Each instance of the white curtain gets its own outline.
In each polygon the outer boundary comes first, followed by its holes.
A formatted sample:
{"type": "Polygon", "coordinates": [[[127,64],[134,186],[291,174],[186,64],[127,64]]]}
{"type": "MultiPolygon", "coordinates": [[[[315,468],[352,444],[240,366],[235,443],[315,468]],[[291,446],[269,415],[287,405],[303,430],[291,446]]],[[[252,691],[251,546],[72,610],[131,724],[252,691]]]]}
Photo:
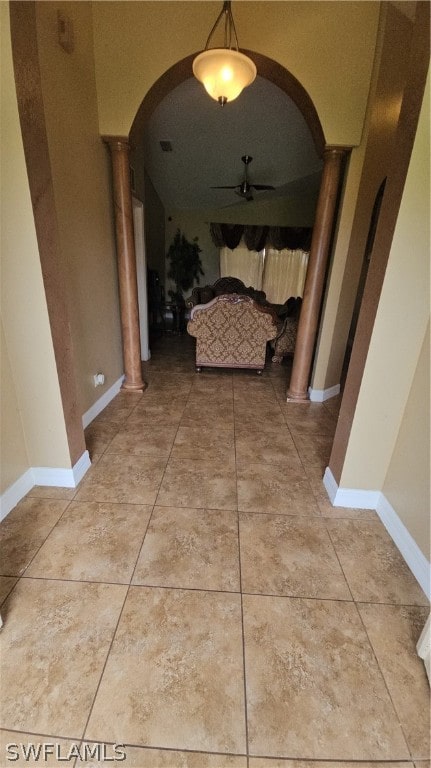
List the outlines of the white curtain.
{"type": "Polygon", "coordinates": [[[309,253],[302,250],[289,250],[289,249],[277,250],[269,247],[265,252],[265,261],[263,277],[262,289],[266,294],[267,300],[273,303],[280,304],[284,303],[289,297],[302,297],[307,269],[309,253]]]}
{"type": "Polygon", "coordinates": [[[251,286],[258,290],[262,290],[262,283],[264,264],[264,259],[263,252],[251,251],[241,242],[238,247],[232,250],[225,246],[220,249],[220,277],[231,276],[239,278],[247,287],[251,286]]]}

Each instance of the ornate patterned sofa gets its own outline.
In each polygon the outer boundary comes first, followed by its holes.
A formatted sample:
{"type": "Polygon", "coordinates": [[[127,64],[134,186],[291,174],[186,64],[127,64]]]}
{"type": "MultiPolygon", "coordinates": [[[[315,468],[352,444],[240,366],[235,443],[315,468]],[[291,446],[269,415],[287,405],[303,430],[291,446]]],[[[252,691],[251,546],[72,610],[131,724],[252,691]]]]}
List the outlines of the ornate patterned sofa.
{"type": "Polygon", "coordinates": [[[298,323],[302,301],[300,297],[291,297],[283,304],[274,304],[269,302],[264,291],[255,290],[252,286],[247,287],[240,279],[230,276],[218,278],[213,285],[197,286],[193,289],[191,294],[185,302],[189,312],[194,306],[208,303],[217,296],[230,294],[234,293],[250,297],[261,306],[272,311],[276,315],[278,329],[277,334],[270,342],[273,353],[272,362],[281,363],[284,357],[290,357],[294,356],[298,323]]]}
{"type": "Polygon", "coordinates": [[[248,295],[256,301],[264,305],[270,305],[267,301],[265,292],[257,290],[250,286],[246,287],[244,283],[236,277],[227,276],[217,279],[213,285],[197,286],[193,289],[191,294],[185,301],[187,309],[191,309],[198,304],[206,304],[217,296],[227,294],[235,293],[243,295],[248,295]]]}
{"type": "Polygon", "coordinates": [[[272,310],[259,304],[249,296],[230,293],[217,296],[207,303],[195,305],[192,309],[187,327],[188,333],[196,338],[196,370],[200,371],[203,366],[214,367],[247,368],[254,369],[261,373],[265,365],[267,342],[277,337],[277,317],[272,310]]]}
{"type": "Polygon", "coordinates": [[[276,363],[281,363],[284,357],[293,357],[295,350],[297,331],[300,311],[303,300],[299,297],[289,299],[287,303],[287,311],[286,316],[279,325],[277,336],[269,342],[273,352],[272,361],[276,363]]]}

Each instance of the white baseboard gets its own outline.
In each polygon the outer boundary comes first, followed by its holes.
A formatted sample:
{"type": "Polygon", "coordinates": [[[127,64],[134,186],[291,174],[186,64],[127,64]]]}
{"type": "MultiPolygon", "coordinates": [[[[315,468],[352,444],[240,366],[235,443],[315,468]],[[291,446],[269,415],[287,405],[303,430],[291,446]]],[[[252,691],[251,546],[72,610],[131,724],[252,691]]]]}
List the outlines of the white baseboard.
{"type": "Polygon", "coordinates": [[[430,564],[405,526],[390,503],[382,492],[353,489],[340,488],[334,478],[331,470],[327,467],[324,474],[323,483],[333,506],[340,506],[348,508],[369,509],[375,510],[414,576],[429,599],[431,599],[430,564]]]}
{"type": "Polygon", "coordinates": [[[107,390],[104,393],[82,416],[82,421],[84,429],[96,418],[119,392],[124,379],[124,374],[107,390]]]}
{"type": "Polygon", "coordinates": [[[33,474],[33,470],[30,468],[23,474],[10,486],[3,493],[0,498],[0,521],[4,519],[23,497],[32,489],[35,484],[33,474]]]}
{"type": "Polygon", "coordinates": [[[340,384],[338,384],[326,389],[320,390],[309,387],[309,395],[310,401],[315,402],[323,402],[333,397],[334,397],[340,393],[340,384]]]}
{"type": "Polygon", "coordinates": [[[380,493],[380,498],[376,508],[376,512],[404,559],[414,576],[429,599],[431,599],[430,568],[430,564],[403,523],[390,503],[384,495],[380,493]]]}
{"type": "Polygon", "coordinates": [[[36,485],[72,488],[76,487],[91,465],[87,449],[78,460],[72,469],[60,468],[38,467],[30,468],[7,489],[0,497],[0,520],[3,520],[25,495],[36,485]]]}
{"type": "Polygon", "coordinates": [[[352,489],[340,488],[335,480],[329,467],[327,467],[323,478],[323,483],[333,506],[340,507],[351,508],[368,509],[375,510],[380,496],[380,492],[358,489],[352,489]]]}

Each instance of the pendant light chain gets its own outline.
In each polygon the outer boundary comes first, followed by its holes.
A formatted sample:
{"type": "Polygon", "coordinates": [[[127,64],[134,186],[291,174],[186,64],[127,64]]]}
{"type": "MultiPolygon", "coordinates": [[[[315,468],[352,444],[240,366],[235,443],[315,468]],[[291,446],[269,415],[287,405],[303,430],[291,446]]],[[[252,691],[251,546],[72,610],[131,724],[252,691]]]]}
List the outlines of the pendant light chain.
{"type": "Polygon", "coordinates": [[[213,26],[208,36],[205,47],[205,51],[209,49],[210,41],[218,26],[223,16],[225,20],[224,27],[225,25],[224,34],[224,47],[230,49],[232,48],[232,31],[233,31],[235,42],[235,48],[238,52],[239,47],[237,34],[234,21],[231,10],[231,4],[230,0],[225,0],[222,9],[213,26]]]}

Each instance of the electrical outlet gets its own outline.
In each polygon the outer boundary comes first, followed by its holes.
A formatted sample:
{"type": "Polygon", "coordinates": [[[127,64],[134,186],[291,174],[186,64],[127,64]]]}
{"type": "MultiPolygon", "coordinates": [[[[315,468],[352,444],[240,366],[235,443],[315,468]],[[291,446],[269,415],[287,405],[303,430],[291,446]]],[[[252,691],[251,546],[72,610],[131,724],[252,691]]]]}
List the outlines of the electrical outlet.
{"type": "Polygon", "coordinates": [[[93,376],[94,386],[97,387],[103,385],[105,381],[105,377],[103,373],[98,373],[93,376]]]}

